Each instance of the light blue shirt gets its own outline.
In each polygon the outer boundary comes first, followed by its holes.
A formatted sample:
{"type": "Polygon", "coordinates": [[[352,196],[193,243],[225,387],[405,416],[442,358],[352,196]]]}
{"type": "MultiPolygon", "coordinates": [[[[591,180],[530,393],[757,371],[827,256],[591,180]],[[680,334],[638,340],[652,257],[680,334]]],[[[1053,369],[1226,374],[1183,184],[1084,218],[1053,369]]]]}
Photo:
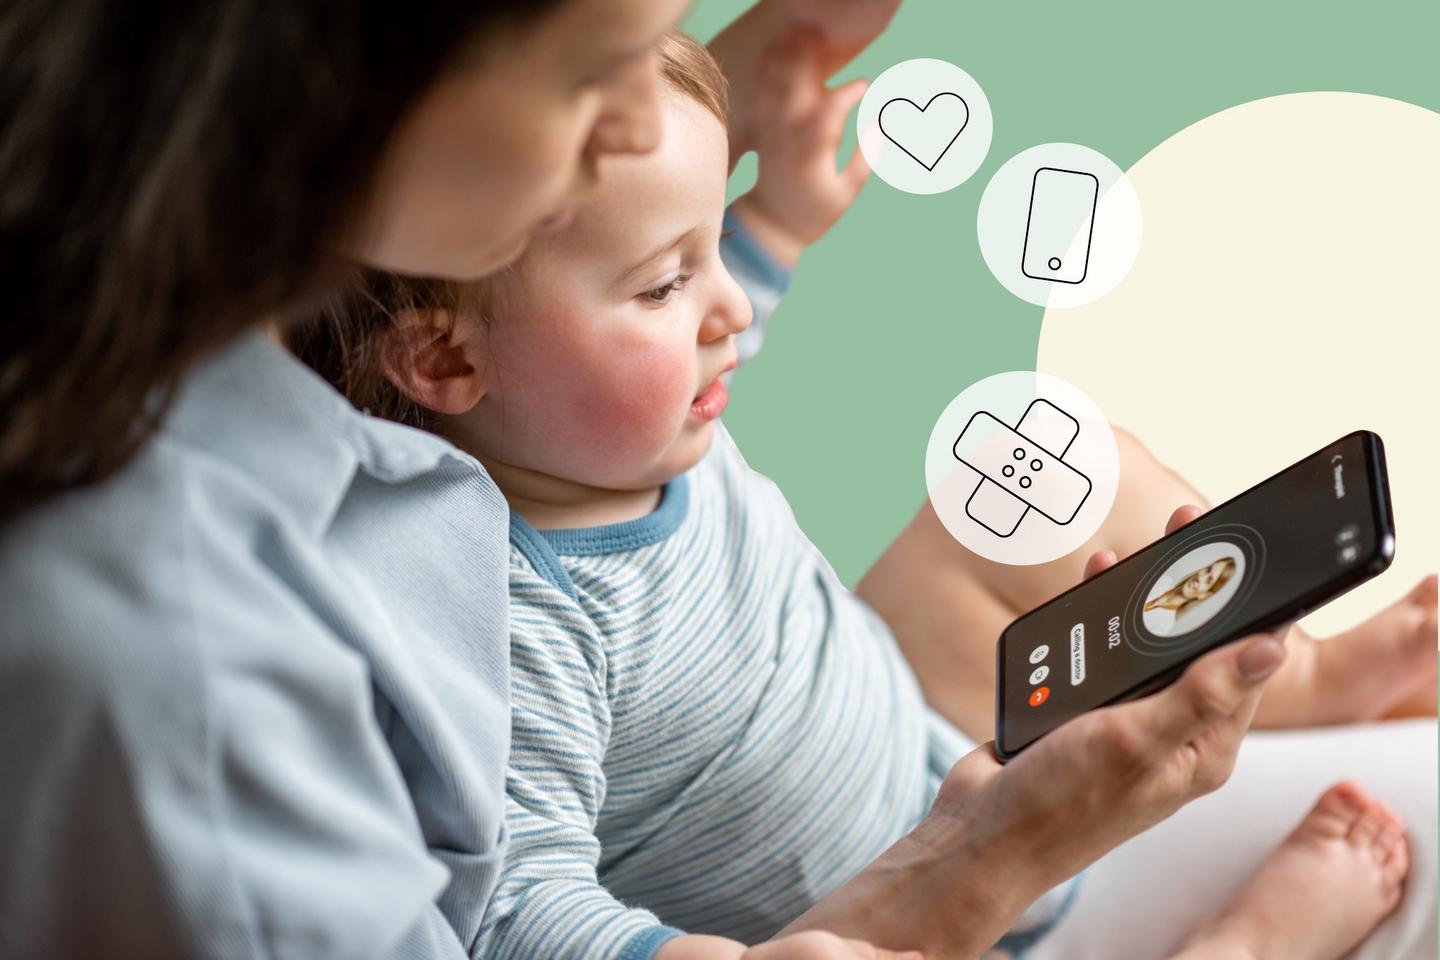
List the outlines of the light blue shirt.
{"type": "MultiPolygon", "coordinates": [[[[510,739],[507,508],[480,465],[441,439],[361,414],[280,346],[252,332],[194,370],[160,430],[125,468],[107,481],[49,501],[0,530],[0,957],[447,958],[474,955],[505,853],[505,768],[510,739]]],[[[734,220],[723,251],[756,310],[745,354],[752,357],[789,278],[734,220]]],[[[646,954],[674,930],[654,928],[626,945],[646,954]]]]}
{"type": "Polygon", "coordinates": [[[470,951],[495,884],[503,848],[503,774],[508,742],[507,506],[479,464],[436,437],[362,415],[283,348],[252,333],[194,372],[161,430],[121,472],[105,482],[46,503],[0,533],[0,957],[462,957],[470,951]]]}
{"type": "MultiPolygon", "coordinates": [[[[0,531],[0,957],[462,957],[473,953],[505,851],[504,774],[510,739],[507,505],[479,464],[438,437],[362,415],[283,348],[252,332],[194,370],[160,430],[125,468],[106,481],[47,502],[0,531]]],[[[724,243],[763,323],[780,299],[765,283],[784,282],[743,229],[724,243]]]]}

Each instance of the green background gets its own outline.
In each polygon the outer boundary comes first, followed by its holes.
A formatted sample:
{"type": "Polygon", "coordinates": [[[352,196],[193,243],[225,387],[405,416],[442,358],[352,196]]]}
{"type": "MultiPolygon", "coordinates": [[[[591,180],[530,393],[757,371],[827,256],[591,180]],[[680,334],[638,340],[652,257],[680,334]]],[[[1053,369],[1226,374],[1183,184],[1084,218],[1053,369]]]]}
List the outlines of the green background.
{"type": "MultiPolygon", "coordinates": [[[[949,60],[969,72],[986,92],[995,117],[993,146],[972,179],[949,193],[919,197],[896,190],[874,177],[835,228],[805,255],[758,359],[739,373],[725,422],[754,468],[774,478],[786,493],[800,522],[846,582],[853,585],[924,500],[923,452],[936,416],[966,385],[997,371],[1033,368],[1043,310],[1012,297],[988,272],[978,250],[975,213],[985,183],[1005,160],[1031,145],[1059,140],[1086,144],[1127,168],[1156,145],[1198,120],[1238,104],[1280,94],[1326,89],[1377,94],[1440,110],[1440,2],[1316,3],[1214,2],[1202,5],[1147,2],[960,3],[953,0],[905,0],[886,32],[832,82],[875,77],[895,63],[920,56],[949,60]]],[[[683,26],[705,41],[751,4],[700,0],[683,26]]],[[[732,197],[754,182],[753,154],[735,172],[732,197]]],[[[853,117],[844,157],[854,142],[853,117]]]]}

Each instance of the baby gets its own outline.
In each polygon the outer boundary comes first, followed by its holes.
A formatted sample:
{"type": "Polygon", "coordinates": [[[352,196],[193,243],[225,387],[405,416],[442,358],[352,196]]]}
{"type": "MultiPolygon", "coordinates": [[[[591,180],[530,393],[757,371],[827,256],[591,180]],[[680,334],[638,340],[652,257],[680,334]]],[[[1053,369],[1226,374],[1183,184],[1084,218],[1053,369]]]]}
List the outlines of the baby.
{"type": "MultiPolygon", "coordinates": [[[[659,150],[602,164],[599,189],[502,275],[473,288],[378,277],[350,307],[354,322],[369,329],[339,385],[364,406],[433,428],[482,461],[511,504],[512,753],[507,784],[510,851],[475,952],[486,957],[695,957],[739,955],[704,933],[750,942],[766,939],[865,866],[923,817],[949,767],[974,745],[929,708],[886,623],[846,589],[802,533],[778,488],[749,469],[720,422],[752,304],[776,301],[785,271],[764,269],[765,216],[729,218],[739,233],[723,239],[728,170],[723,79],[703,48],[677,34],[659,53],[667,86],[659,150]],[[722,244],[750,280],[742,290],[721,260],[722,244]]],[[[1336,860],[1343,872],[1374,871],[1375,905],[1352,911],[1347,949],[1398,896],[1404,850],[1386,819],[1382,857],[1367,844],[1336,860]]],[[[1043,935],[1074,892],[1070,884],[1041,899],[999,946],[1016,953],[1043,935]]],[[[826,133],[814,140],[831,164],[846,114],[823,88],[809,100],[826,133]]],[[[1330,800],[1326,817],[1343,826],[1384,811],[1352,799],[1330,800]]],[[[1223,927],[1226,943],[1263,950],[1272,930],[1256,923],[1223,927]]]]}

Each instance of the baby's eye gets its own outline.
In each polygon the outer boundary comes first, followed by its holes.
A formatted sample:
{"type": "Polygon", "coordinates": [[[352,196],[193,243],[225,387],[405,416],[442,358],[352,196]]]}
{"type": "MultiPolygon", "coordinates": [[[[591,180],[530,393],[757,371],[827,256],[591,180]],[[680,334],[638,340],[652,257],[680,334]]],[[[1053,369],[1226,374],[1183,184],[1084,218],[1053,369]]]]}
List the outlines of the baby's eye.
{"type": "Polygon", "coordinates": [[[644,301],[651,304],[662,305],[669,301],[673,293],[683,288],[686,282],[692,277],[688,274],[682,274],[667,283],[647,291],[639,296],[644,301]]]}

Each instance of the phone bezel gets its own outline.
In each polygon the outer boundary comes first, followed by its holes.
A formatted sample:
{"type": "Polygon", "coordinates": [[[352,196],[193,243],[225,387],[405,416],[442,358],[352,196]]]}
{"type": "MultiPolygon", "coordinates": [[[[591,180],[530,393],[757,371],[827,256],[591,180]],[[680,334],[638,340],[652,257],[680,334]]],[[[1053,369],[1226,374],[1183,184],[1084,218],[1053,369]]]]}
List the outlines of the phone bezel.
{"type": "MultiPolygon", "coordinates": [[[[1249,634],[1271,629],[1300,618],[1382,572],[1390,565],[1394,555],[1395,536],[1383,441],[1376,433],[1364,429],[1351,432],[1301,458],[1213,508],[1214,512],[1246,497],[1328,449],[1348,442],[1358,436],[1361,440],[1369,483],[1372,519],[1376,533],[1373,549],[1363,564],[1358,564],[1348,570],[1349,578],[1332,584],[1322,584],[1303,595],[1294,603],[1253,621],[1244,623],[1165,670],[1131,687],[1093,709],[1098,709],[1140,697],[1159,690],[1175,681],[1193,661],[1211,650],[1249,634]]],[[[999,761],[1008,761],[1044,737],[1048,732],[1012,750],[1005,747],[1005,667],[1007,640],[1013,630],[1025,620],[1081,590],[1095,580],[1134,562],[1146,551],[1181,534],[1189,524],[1145,546],[1091,580],[1080,583],[1015,619],[1002,632],[996,644],[995,728],[994,750],[999,761]]]]}

